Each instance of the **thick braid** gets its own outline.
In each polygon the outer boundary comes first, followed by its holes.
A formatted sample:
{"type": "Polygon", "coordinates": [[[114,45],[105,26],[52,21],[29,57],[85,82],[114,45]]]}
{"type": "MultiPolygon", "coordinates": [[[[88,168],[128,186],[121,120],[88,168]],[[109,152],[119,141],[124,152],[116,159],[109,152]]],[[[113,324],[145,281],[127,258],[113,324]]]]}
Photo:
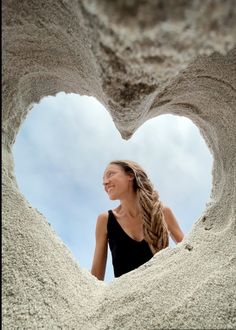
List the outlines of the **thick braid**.
{"type": "Polygon", "coordinates": [[[140,211],[143,223],[144,237],[147,242],[148,242],[151,249],[154,254],[164,248],[168,246],[169,242],[169,238],[168,233],[167,226],[164,219],[162,204],[159,199],[159,195],[154,189],[152,184],[146,175],[146,174],[138,171],[136,174],[136,179],[138,187],[137,192],[137,196],[139,203],[140,207],[140,211]]]}

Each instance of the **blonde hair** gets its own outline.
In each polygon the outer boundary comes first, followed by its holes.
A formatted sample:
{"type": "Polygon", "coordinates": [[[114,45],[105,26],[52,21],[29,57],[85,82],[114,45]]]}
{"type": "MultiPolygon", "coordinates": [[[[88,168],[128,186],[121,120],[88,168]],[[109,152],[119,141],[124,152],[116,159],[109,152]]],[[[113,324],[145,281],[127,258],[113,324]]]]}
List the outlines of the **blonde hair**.
{"type": "Polygon", "coordinates": [[[109,163],[111,164],[118,165],[123,169],[125,173],[134,175],[133,187],[137,195],[140,210],[140,214],[143,224],[144,238],[147,242],[149,244],[150,248],[154,254],[168,246],[169,242],[169,238],[167,226],[164,217],[163,210],[163,206],[159,198],[159,194],[154,189],[153,184],[152,184],[144,170],[135,162],[127,160],[116,160],[109,163]]]}

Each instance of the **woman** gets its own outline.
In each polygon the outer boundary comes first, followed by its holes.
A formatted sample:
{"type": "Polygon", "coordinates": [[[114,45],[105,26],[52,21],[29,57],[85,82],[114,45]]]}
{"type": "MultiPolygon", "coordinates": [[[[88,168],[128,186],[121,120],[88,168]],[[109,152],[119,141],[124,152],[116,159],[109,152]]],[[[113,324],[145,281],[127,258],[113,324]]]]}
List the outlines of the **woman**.
{"type": "Polygon", "coordinates": [[[103,178],[103,184],[106,192],[111,200],[120,200],[120,205],[113,210],[111,210],[98,216],[96,228],[96,244],[91,272],[95,276],[100,280],[104,280],[107,258],[107,248],[109,243],[111,252],[115,278],[120,276],[138,267],[148,261],[155,253],[168,246],[169,240],[169,233],[175,242],[180,242],[184,236],[171,210],[160,202],[158,195],[143,169],[136,163],[132,161],[112,161],[105,170],[103,178]]]}

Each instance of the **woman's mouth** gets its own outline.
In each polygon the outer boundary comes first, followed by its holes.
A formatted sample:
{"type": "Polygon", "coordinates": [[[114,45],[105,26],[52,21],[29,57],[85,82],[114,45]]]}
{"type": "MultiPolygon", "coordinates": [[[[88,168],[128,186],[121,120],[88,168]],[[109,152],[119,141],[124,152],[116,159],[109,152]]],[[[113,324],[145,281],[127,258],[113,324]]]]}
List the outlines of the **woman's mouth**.
{"type": "Polygon", "coordinates": [[[109,193],[113,190],[114,186],[110,186],[112,187],[107,188],[107,193],[109,193]]]}

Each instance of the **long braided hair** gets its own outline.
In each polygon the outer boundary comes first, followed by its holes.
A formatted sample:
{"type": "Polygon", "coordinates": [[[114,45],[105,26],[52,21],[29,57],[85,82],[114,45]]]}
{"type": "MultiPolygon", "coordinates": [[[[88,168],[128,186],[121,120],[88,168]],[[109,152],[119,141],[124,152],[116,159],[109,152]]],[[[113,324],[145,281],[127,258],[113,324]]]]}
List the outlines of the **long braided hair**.
{"type": "Polygon", "coordinates": [[[143,223],[144,238],[147,242],[149,244],[150,248],[154,254],[168,246],[169,242],[169,238],[167,226],[165,220],[164,221],[163,207],[158,195],[157,191],[155,191],[153,186],[147,175],[141,167],[135,162],[127,160],[116,160],[109,163],[111,164],[118,165],[123,169],[126,174],[134,174],[133,187],[137,195],[137,198],[140,211],[141,219],[143,223]]]}

